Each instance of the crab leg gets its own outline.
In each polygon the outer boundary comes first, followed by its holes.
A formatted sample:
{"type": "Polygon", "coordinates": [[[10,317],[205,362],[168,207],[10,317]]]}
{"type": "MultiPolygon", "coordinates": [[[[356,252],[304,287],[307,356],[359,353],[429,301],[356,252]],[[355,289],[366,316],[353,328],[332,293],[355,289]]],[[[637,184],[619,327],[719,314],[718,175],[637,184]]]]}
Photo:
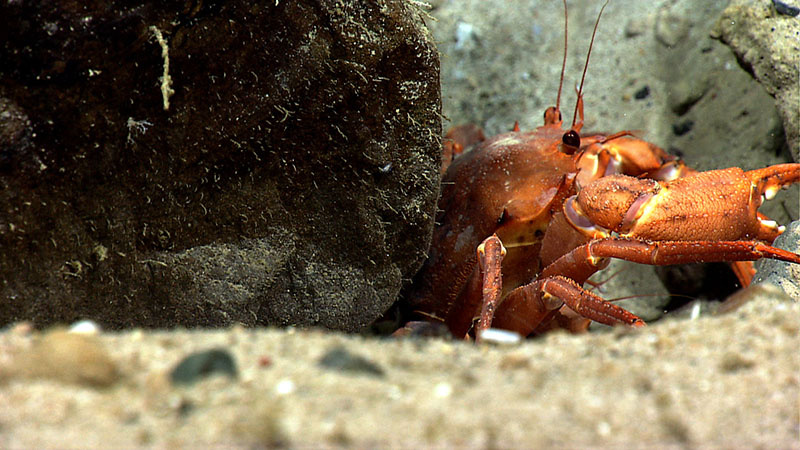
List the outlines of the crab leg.
{"type": "MultiPolygon", "coordinates": [[[[585,290],[576,282],[563,276],[552,276],[538,280],[513,290],[503,301],[503,307],[499,312],[497,307],[502,291],[501,261],[507,252],[498,236],[494,234],[482,242],[477,249],[477,253],[482,282],[481,296],[482,302],[481,311],[475,332],[476,340],[480,341],[482,332],[491,327],[497,311],[498,324],[502,328],[517,331],[526,335],[564,304],[583,317],[607,325],[627,325],[637,327],[646,325],[640,318],[592,293],[585,290]]],[[[592,265],[591,273],[601,268],[592,265]]]]}
{"type": "Polygon", "coordinates": [[[477,250],[477,267],[467,282],[465,288],[465,301],[459,308],[453,308],[445,321],[454,336],[468,338],[468,333],[473,324],[476,310],[480,309],[480,314],[476,329],[476,339],[480,341],[480,332],[489,328],[502,293],[502,283],[501,262],[506,253],[506,249],[497,235],[493,234],[482,241],[477,250]]]}
{"type": "Polygon", "coordinates": [[[495,327],[515,331],[523,335],[528,335],[542,323],[546,323],[549,318],[565,304],[580,316],[590,320],[612,326],[617,325],[626,325],[634,327],[643,327],[646,323],[637,316],[597,295],[587,291],[571,279],[561,276],[552,276],[529,283],[514,290],[504,299],[503,305],[495,317],[495,327]]]}
{"type": "Polygon", "coordinates": [[[507,296],[494,318],[496,327],[512,330],[527,335],[547,319],[564,304],[581,316],[606,325],[626,325],[636,327],[644,326],[644,322],[630,312],[605,300],[601,297],[585,290],[579,285],[604,266],[606,258],[613,257],[643,264],[664,265],[700,262],[739,260],[754,260],[768,258],[800,263],[799,255],[758,242],[750,241],[677,241],[655,242],[624,238],[606,238],[585,244],[558,259],[543,270],[538,280],[516,289],[507,296]]]}
{"type": "Polygon", "coordinates": [[[487,238],[478,246],[477,251],[482,277],[482,298],[483,300],[480,317],[477,327],[476,334],[476,340],[480,340],[481,331],[490,328],[495,311],[502,292],[502,285],[501,262],[506,253],[506,249],[495,233],[487,238]]]}
{"type": "Polygon", "coordinates": [[[612,257],[642,264],[657,265],[667,265],[700,262],[751,261],[763,258],[776,259],[800,264],[800,255],[755,241],[649,241],[626,238],[606,238],[587,243],[573,250],[552,263],[542,271],[541,278],[561,274],[581,282],[603,267],[604,258],[612,257]]]}

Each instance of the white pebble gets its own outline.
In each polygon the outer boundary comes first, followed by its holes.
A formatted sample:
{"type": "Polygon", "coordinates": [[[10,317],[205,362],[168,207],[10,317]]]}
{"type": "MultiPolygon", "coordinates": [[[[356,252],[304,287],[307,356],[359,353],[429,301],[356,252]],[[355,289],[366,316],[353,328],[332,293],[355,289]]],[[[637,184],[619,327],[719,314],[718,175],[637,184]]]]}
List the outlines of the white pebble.
{"type": "Polygon", "coordinates": [[[279,382],[276,386],[276,390],[277,394],[282,395],[287,395],[292,393],[295,389],[295,385],[293,381],[289,379],[284,379],[279,382]]]}
{"type": "Polygon", "coordinates": [[[611,433],[611,428],[610,424],[604,421],[602,421],[597,424],[597,428],[596,430],[598,434],[599,435],[603,437],[608,437],[611,433]]]}
{"type": "Polygon", "coordinates": [[[456,32],[456,41],[455,48],[460,49],[464,47],[468,41],[474,38],[475,32],[474,26],[472,24],[463,22],[458,22],[456,32]]]}
{"type": "Polygon", "coordinates": [[[449,397],[452,393],[452,387],[449,383],[443,382],[439,382],[441,383],[436,384],[434,388],[434,395],[439,398],[444,398],[449,397]]]}
{"type": "Polygon", "coordinates": [[[693,306],[692,307],[690,315],[690,320],[695,320],[699,318],[701,311],[701,306],[699,302],[695,302],[693,306]]]}
{"type": "Polygon", "coordinates": [[[481,342],[502,345],[517,345],[522,341],[522,336],[518,333],[512,331],[493,328],[490,328],[483,331],[480,335],[481,342]]]}
{"type": "Polygon", "coordinates": [[[400,387],[396,385],[391,385],[388,390],[387,394],[390,399],[394,400],[398,400],[402,398],[402,391],[400,387]]]}
{"type": "Polygon", "coordinates": [[[98,334],[100,330],[100,326],[96,322],[89,320],[81,320],[72,324],[69,329],[69,332],[73,333],[90,335],[94,335],[98,334]]]}

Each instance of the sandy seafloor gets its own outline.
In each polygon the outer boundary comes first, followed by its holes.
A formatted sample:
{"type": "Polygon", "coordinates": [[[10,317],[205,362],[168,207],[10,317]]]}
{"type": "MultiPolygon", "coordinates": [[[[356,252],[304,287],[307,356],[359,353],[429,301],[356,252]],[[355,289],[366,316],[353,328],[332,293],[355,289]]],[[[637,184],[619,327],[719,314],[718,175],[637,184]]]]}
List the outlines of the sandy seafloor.
{"type": "MultiPolygon", "coordinates": [[[[800,303],[767,294],[726,315],[667,319],[639,331],[616,330],[577,336],[556,333],[515,346],[474,345],[445,340],[393,340],[340,334],[322,330],[232,329],[212,330],[130,330],[80,338],[57,331],[42,335],[20,325],[0,332],[0,448],[32,448],[339,447],[362,448],[800,448],[800,303]],[[227,350],[238,367],[238,377],[212,376],[189,386],[172,385],[168,373],[193,351],[215,348],[227,350]],[[324,366],[319,361],[341,349],[357,360],[339,368],[324,366]]],[[[485,47],[491,44],[490,30],[515,33],[523,43],[541,31],[558,36],[560,29],[559,6],[518,9],[520,16],[534,10],[529,30],[503,24],[504,13],[481,14],[483,6],[439,1],[431,14],[441,20],[431,26],[443,52],[443,71],[471,86],[484,100],[466,104],[454,90],[458,83],[446,79],[445,114],[454,121],[475,120],[494,134],[519,119],[525,129],[537,125],[543,105],[550,104],[560,59],[558,40],[546,48],[547,57],[524,73],[511,69],[521,50],[503,54],[485,47]],[[482,79],[463,59],[464,52],[492,53],[509,64],[509,79],[482,79]],[[512,90],[504,98],[485,94],[481,82],[529,86],[544,93],[526,97],[512,90]],[[473,32],[458,50],[452,30],[460,22],[474,25],[473,32]]],[[[616,129],[648,129],[648,137],[663,146],[680,145],[690,158],[694,144],[700,169],[714,165],[702,140],[709,136],[701,117],[720,117],[695,111],[695,133],[673,143],[665,142],[676,117],[658,123],[669,81],[639,72],[658,59],[649,28],[668,5],[684,7],[693,31],[700,28],[689,1],[659,2],[659,6],[613,1],[604,19],[607,47],[599,46],[590,71],[587,98],[587,126],[606,128],[608,121],[624,119],[616,129]],[[629,97],[647,83],[652,91],[649,101],[637,103],[629,97]],[[638,62],[629,66],[608,51],[620,47],[638,62]],[[605,86],[604,80],[617,78],[625,83],[605,86]],[[643,33],[626,39],[624,35],[642,29],[643,33]],[[615,101],[625,113],[614,112],[615,101]]],[[[585,24],[598,8],[572,11],[574,28],[585,39],[585,24]]],[[[705,96],[709,111],[739,110],[705,96]]],[[[570,60],[571,86],[581,61],[570,60]]],[[[735,129],[722,131],[733,141],[744,141],[735,129]]],[[[720,63],[725,71],[740,70],[734,65],[720,63]]],[[[747,157],[727,156],[748,165],[747,157]]],[[[775,121],[753,113],[762,122],[775,121]]],[[[723,88],[713,98],[726,96],[723,88]]]]}
{"type": "Polygon", "coordinates": [[[18,329],[0,334],[0,448],[182,448],[198,446],[253,448],[265,446],[379,448],[437,447],[444,448],[800,448],[798,406],[800,379],[800,303],[756,300],[727,315],[665,321],[638,331],[622,330],[578,336],[556,333],[515,346],[476,345],[437,339],[385,340],[310,330],[229,329],[225,330],[104,333],[64,352],[86,356],[76,372],[68,358],[56,356],[58,349],[45,352],[58,363],[35,378],[18,352],[37,353],[30,349],[37,337],[18,329]],[[171,385],[168,373],[191,351],[221,347],[234,356],[239,377],[212,376],[185,388],[171,385]],[[343,348],[349,355],[367,360],[337,368],[321,365],[322,356],[343,348]],[[94,344],[106,351],[119,376],[103,370],[94,344]],[[108,386],[95,387],[88,380],[108,386]]]}

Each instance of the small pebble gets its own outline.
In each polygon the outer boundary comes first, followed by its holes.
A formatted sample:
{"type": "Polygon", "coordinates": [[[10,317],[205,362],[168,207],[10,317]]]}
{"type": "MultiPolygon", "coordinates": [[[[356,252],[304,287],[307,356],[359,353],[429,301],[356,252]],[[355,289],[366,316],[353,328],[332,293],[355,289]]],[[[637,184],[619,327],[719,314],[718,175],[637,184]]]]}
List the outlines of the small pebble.
{"type": "Polygon", "coordinates": [[[192,384],[211,375],[218,374],[222,374],[227,375],[232,378],[236,378],[238,373],[235,361],[228,351],[223,349],[214,349],[204,351],[196,352],[183,359],[173,370],[170,374],[170,378],[173,384],[192,384]]]}
{"type": "Polygon", "coordinates": [[[463,22],[458,22],[455,34],[456,40],[455,49],[461,49],[465,47],[468,43],[476,38],[474,26],[472,24],[463,22]]]}
{"type": "Polygon", "coordinates": [[[645,85],[645,86],[638,90],[634,93],[634,98],[638,100],[640,100],[644,99],[648,97],[650,93],[649,86],[645,85]]]}
{"type": "Polygon", "coordinates": [[[736,372],[754,367],[756,363],[753,359],[745,357],[735,352],[728,352],[724,354],[719,363],[719,367],[723,372],[730,373],[736,372]]]}
{"type": "Polygon", "coordinates": [[[12,325],[9,329],[10,334],[20,336],[29,336],[35,331],[35,327],[33,326],[32,322],[26,321],[22,321],[24,322],[19,322],[12,325]]]}
{"type": "Polygon", "coordinates": [[[403,392],[401,388],[397,385],[391,385],[388,389],[387,394],[388,398],[394,400],[398,400],[402,398],[403,396],[403,392]]]}
{"type": "Polygon", "coordinates": [[[287,395],[292,393],[295,389],[295,385],[293,381],[289,379],[282,379],[276,386],[276,393],[280,395],[287,395]]]}
{"type": "Polygon", "coordinates": [[[480,336],[480,342],[501,345],[519,345],[522,340],[522,336],[518,333],[511,331],[493,328],[489,328],[482,332],[480,336]]]}
{"type": "Polygon", "coordinates": [[[701,311],[701,305],[699,302],[695,302],[691,310],[689,320],[696,320],[700,317],[701,311]]]}
{"type": "Polygon", "coordinates": [[[375,376],[383,376],[384,372],[382,368],[375,363],[363,357],[354,354],[342,347],[335,347],[327,352],[319,361],[319,365],[324,368],[336,370],[360,373],[375,376]]]}
{"type": "Polygon", "coordinates": [[[268,356],[264,355],[258,358],[258,366],[261,367],[268,367],[272,365],[272,359],[268,356]]]}
{"type": "Polygon", "coordinates": [[[13,373],[24,377],[35,378],[47,378],[69,383],[101,387],[110,386],[119,379],[120,375],[114,362],[96,337],[89,335],[73,333],[62,328],[49,331],[36,341],[30,350],[19,355],[14,362],[13,373]]]}
{"type": "Polygon", "coordinates": [[[524,369],[528,368],[530,365],[530,359],[527,355],[520,353],[509,353],[501,358],[499,363],[499,367],[503,370],[524,369]]]}
{"type": "Polygon", "coordinates": [[[773,0],[773,4],[777,12],[781,14],[793,17],[800,15],[800,6],[795,5],[791,4],[793,2],[787,2],[779,0],[773,0]]]}
{"type": "Polygon", "coordinates": [[[91,335],[95,335],[99,333],[101,329],[99,325],[95,322],[91,320],[82,320],[72,324],[69,329],[70,332],[74,333],[91,335]]]}
{"type": "Polygon", "coordinates": [[[434,395],[439,398],[445,398],[449,397],[452,393],[452,387],[449,383],[443,382],[439,382],[441,383],[436,384],[434,388],[434,395]]]}
{"type": "Polygon", "coordinates": [[[602,421],[597,424],[596,430],[598,434],[599,435],[603,437],[607,437],[611,435],[611,427],[609,423],[604,421],[602,421]]]}

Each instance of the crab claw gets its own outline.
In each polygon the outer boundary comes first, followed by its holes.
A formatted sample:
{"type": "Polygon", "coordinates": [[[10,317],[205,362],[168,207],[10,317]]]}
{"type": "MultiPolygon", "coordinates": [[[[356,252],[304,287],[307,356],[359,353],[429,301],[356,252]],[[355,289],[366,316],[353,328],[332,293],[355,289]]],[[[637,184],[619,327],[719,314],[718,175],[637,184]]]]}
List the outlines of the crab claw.
{"type": "Polygon", "coordinates": [[[763,195],[767,201],[772,199],[781,188],[786,187],[794,183],[800,182],[800,164],[781,164],[744,172],[750,179],[756,191],[763,195]]]}
{"type": "Polygon", "coordinates": [[[757,239],[770,242],[783,231],[774,221],[762,219],[756,211],[765,199],[771,199],[780,188],[800,181],[800,164],[783,164],[747,172],[734,168],[703,172],[666,182],[635,178],[623,175],[610,175],[596,180],[583,188],[577,196],[567,200],[567,207],[594,224],[615,232],[624,237],[634,237],[653,240],[700,241],[724,241],[757,239]]]}
{"type": "Polygon", "coordinates": [[[577,181],[579,186],[584,186],[593,181],[609,175],[617,173],[666,181],[686,176],[691,170],[686,167],[681,160],[653,144],[631,135],[631,131],[623,131],[610,136],[600,135],[591,135],[582,137],[581,144],[583,149],[576,164],[579,170],[577,181]]]}

